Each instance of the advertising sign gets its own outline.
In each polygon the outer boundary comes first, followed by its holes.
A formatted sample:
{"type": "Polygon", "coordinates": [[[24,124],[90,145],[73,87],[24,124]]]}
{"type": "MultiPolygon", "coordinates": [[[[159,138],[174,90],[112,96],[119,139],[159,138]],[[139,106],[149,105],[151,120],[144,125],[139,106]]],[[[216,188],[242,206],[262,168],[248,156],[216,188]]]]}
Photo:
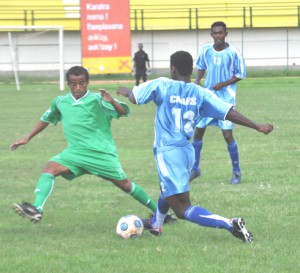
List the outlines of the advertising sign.
{"type": "Polygon", "coordinates": [[[106,74],[127,73],[131,73],[131,48],[130,25],[129,0],[105,0],[101,1],[97,0],[81,0],[81,32],[82,54],[82,64],[87,70],[88,68],[90,74],[106,74]]]}

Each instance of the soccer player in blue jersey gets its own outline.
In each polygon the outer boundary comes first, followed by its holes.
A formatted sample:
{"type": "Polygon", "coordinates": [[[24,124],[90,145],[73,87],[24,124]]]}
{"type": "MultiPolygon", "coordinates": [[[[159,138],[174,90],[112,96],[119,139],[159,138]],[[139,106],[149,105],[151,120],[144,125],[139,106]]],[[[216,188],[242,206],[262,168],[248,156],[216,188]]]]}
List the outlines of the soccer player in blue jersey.
{"type": "Polygon", "coordinates": [[[89,82],[89,75],[87,70],[80,66],[74,66],[68,70],[66,76],[67,82],[71,92],[65,95],[57,96],[52,102],[51,106],[41,117],[37,124],[26,137],[11,144],[9,149],[13,151],[21,145],[25,145],[35,136],[42,131],[51,123],[55,125],[60,121],[63,126],[64,134],[68,144],[67,148],[57,155],[50,159],[43,169],[35,190],[35,200],[33,204],[26,202],[13,204],[13,207],[18,214],[26,217],[36,223],[42,219],[42,215],[45,203],[52,192],[54,185],[55,177],[60,176],[70,180],[85,174],[91,174],[109,181],[147,207],[154,213],[156,209],[156,205],[144,190],[137,184],[128,180],[127,176],[120,163],[111,131],[111,122],[113,118],[117,119],[123,116],[127,116],[129,112],[128,106],[124,103],[114,99],[109,93],[102,89],[97,93],[91,92],[87,89],[89,82]]]}
{"type": "MultiPolygon", "coordinates": [[[[235,105],[236,97],[237,82],[245,78],[246,76],[246,69],[244,59],[240,52],[234,47],[224,41],[228,34],[225,22],[214,22],[211,27],[211,35],[215,43],[205,45],[201,48],[199,56],[196,62],[196,66],[198,70],[196,80],[196,84],[200,84],[202,79],[206,72],[204,87],[211,90],[222,100],[231,104],[235,105]]],[[[222,120],[209,117],[205,117],[196,125],[193,142],[195,153],[195,162],[191,172],[190,181],[200,176],[201,175],[200,162],[200,156],[203,144],[203,137],[207,126],[214,125],[218,126],[222,131],[223,136],[227,144],[228,151],[232,162],[232,177],[230,181],[231,184],[238,184],[241,180],[241,172],[239,162],[239,158],[238,147],[232,133],[233,127],[233,123],[228,120],[222,120]]]]}
{"type": "Polygon", "coordinates": [[[193,68],[193,60],[191,55],[184,51],[178,51],[171,55],[170,64],[171,79],[162,77],[136,86],[131,90],[125,87],[119,87],[117,93],[126,97],[134,104],[146,104],[152,101],[156,104],[157,108],[155,122],[154,154],[158,173],[161,192],[156,211],[152,218],[143,220],[145,228],[155,235],[160,235],[162,231],[162,224],[170,206],[178,218],[192,222],[202,226],[224,229],[230,232],[236,237],[244,241],[252,242],[253,238],[252,234],[246,229],[244,220],[240,218],[227,218],[213,213],[201,207],[191,205],[189,193],[190,188],[189,177],[195,158],[193,147],[190,141],[193,135],[195,125],[204,117],[213,117],[222,120],[229,120],[233,122],[256,130],[267,135],[273,130],[272,124],[258,124],[234,110],[233,105],[222,101],[211,91],[191,82],[191,76],[193,68]]]}

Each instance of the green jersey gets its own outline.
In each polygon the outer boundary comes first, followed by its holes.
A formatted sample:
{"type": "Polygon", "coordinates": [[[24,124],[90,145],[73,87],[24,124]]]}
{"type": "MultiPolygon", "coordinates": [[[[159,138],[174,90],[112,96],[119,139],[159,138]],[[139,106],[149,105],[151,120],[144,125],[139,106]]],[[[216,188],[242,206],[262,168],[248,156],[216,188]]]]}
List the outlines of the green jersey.
{"type": "MultiPolygon", "coordinates": [[[[41,120],[56,125],[60,120],[62,123],[65,137],[69,146],[60,153],[49,160],[68,168],[72,173],[61,176],[71,180],[86,173],[93,174],[97,176],[119,180],[123,180],[127,177],[120,163],[111,131],[111,122],[112,118],[119,118],[120,116],[111,104],[104,101],[100,94],[94,93],[88,91],[85,96],[77,100],[73,97],[71,93],[61,96],[56,97],[53,101],[49,109],[42,115],[41,120]]],[[[126,109],[126,116],[129,112],[129,107],[125,104],[119,101],[126,109]]]]}
{"type": "MultiPolygon", "coordinates": [[[[119,118],[120,116],[111,104],[103,100],[102,95],[88,91],[83,97],[77,100],[69,93],[65,95],[56,97],[53,101],[49,109],[42,115],[41,120],[56,125],[60,120],[63,126],[64,134],[68,144],[68,149],[97,151],[104,153],[116,153],[116,148],[111,131],[111,122],[112,118],[119,118]]],[[[127,114],[130,112],[127,104],[117,101],[126,108],[127,114]]]]}

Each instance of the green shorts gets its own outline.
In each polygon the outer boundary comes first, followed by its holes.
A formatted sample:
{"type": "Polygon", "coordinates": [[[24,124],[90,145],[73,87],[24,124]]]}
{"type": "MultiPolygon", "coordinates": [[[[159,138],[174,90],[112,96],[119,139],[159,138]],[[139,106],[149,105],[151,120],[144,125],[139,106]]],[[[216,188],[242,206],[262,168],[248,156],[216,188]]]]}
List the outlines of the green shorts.
{"type": "Polygon", "coordinates": [[[65,175],[61,175],[66,179],[71,180],[84,174],[92,174],[99,177],[105,178],[109,178],[117,180],[122,180],[127,178],[126,174],[121,165],[117,154],[111,154],[94,151],[86,150],[76,150],[67,148],[59,154],[49,160],[55,162],[69,169],[73,173],[65,175]]]}

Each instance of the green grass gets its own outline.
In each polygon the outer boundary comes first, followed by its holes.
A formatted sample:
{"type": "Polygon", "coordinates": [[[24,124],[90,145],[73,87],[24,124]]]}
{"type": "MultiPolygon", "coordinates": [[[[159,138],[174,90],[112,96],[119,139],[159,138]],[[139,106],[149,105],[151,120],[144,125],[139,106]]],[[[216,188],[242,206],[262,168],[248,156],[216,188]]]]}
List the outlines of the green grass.
{"type": "MultiPolygon", "coordinates": [[[[241,126],[235,126],[234,135],[239,145],[242,173],[242,184],[234,186],[228,183],[231,173],[230,161],[225,143],[219,130],[211,126],[206,132],[201,164],[203,176],[191,184],[191,201],[218,214],[228,217],[243,216],[255,237],[254,244],[244,244],[225,231],[205,228],[183,221],[177,225],[165,226],[163,237],[154,238],[145,233],[140,240],[122,240],[116,237],[115,228],[120,217],[131,213],[143,216],[148,215],[148,210],[109,183],[92,176],[85,176],[71,182],[57,178],[54,191],[46,204],[43,221],[35,225],[17,216],[10,207],[12,203],[24,200],[33,202],[33,192],[41,169],[47,160],[65,147],[61,126],[48,128],[29,143],[12,153],[8,149],[10,143],[26,134],[34,125],[55,96],[61,94],[56,84],[37,82],[33,84],[23,83],[21,92],[15,91],[14,84],[2,84],[0,93],[2,129],[0,135],[1,150],[0,165],[0,219],[0,271],[6,273],[69,272],[76,273],[88,272],[123,273],[174,272],[178,273],[195,272],[213,273],[252,272],[267,273],[298,272],[300,265],[298,256],[300,227],[299,199],[300,149],[300,113],[299,109],[300,95],[300,78],[264,78],[249,78],[239,83],[237,110],[258,122],[270,122],[274,124],[274,132],[267,136],[241,126]]],[[[150,104],[146,106],[131,106],[131,115],[127,118],[113,121],[113,130],[121,161],[130,179],[140,184],[156,200],[159,194],[157,178],[152,152],[154,105],[150,104]]],[[[91,89],[96,90],[101,86],[114,93],[117,84],[106,84],[96,85],[92,83],[91,89]]]]}

